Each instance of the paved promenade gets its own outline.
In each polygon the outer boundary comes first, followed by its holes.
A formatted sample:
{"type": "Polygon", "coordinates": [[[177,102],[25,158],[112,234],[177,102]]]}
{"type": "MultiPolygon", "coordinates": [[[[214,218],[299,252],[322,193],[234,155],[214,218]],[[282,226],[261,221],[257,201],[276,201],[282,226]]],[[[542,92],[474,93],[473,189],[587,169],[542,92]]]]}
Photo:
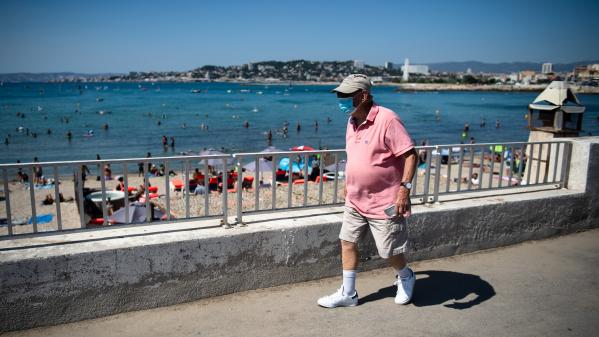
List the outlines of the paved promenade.
{"type": "Polygon", "coordinates": [[[596,336],[599,328],[599,229],[542,241],[529,242],[511,247],[413,264],[418,276],[413,304],[398,306],[393,303],[392,271],[385,269],[358,274],[358,290],[361,297],[360,305],[353,308],[326,309],[316,306],[316,299],[335,290],[339,286],[340,278],[333,278],[241,293],[174,306],[128,313],[87,321],[11,333],[5,336],[249,336],[596,336]]]}

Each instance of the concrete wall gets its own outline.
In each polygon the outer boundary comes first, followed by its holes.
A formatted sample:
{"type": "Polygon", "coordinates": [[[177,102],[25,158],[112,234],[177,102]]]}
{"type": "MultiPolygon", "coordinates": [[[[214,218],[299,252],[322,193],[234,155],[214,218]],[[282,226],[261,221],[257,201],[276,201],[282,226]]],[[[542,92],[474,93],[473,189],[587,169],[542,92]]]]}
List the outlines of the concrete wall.
{"type": "MultiPolygon", "coordinates": [[[[133,226],[94,231],[85,231],[0,242],[0,332],[87,319],[128,311],[162,306],[252,289],[321,278],[340,274],[339,246],[337,237],[342,217],[342,207],[334,207],[246,216],[247,227],[224,229],[214,226],[219,220],[209,220],[146,226],[133,226]]],[[[440,204],[415,206],[409,225],[411,245],[410,260],[418,260],[448,256],[562,234],[598,226],[599,199],[597,193],[599,185],[599,138],[582,138],[574,142],[569,180],[570,189],[542,191],[447,201],[440,204]]],[[[371,238],[361,244],[362,270],[385,266],[385,261],[377,257],[371,238]]]]}

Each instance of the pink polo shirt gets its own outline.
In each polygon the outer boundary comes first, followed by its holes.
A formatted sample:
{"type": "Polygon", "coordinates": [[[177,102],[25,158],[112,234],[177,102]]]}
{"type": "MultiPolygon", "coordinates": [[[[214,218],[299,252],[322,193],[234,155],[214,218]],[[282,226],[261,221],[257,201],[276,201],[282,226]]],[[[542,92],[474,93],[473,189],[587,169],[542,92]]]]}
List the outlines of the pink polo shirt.
{"type": "Polygon", "coordinates": [[[392,110],[373,104],[364,123],[358,126],[354,125],[353,117],[349,119],[346,135],[346,149],[347,155],[346,172],[346,188],[347,192],[345,204],[356,209],[359,213],[367,217],[381,219],[387,218],[383,210],[389,206],[395,203],[403,174],[404,160],[397,157],[415,147],[403,124],[399,118],[392,110]]]}

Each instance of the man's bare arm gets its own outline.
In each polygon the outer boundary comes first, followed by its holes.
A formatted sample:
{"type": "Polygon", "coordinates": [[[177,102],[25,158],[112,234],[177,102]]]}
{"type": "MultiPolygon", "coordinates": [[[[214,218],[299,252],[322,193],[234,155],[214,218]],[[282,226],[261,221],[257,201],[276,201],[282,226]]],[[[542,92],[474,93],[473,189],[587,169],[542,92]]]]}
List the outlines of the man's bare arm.
{"type": "MultiPolygon", "coordinates": [[[[404,168],[401,182],[411,182],[415,173],[416,168],[417,164],[417,154],[414,148],[400,155],[404,160],[404,168]]],[[[407,188],[402,187],[399,191],[396,201],[397,213],[401,215],[405,213],[410,210],[409,196],[410,192],[407,188]]]]}

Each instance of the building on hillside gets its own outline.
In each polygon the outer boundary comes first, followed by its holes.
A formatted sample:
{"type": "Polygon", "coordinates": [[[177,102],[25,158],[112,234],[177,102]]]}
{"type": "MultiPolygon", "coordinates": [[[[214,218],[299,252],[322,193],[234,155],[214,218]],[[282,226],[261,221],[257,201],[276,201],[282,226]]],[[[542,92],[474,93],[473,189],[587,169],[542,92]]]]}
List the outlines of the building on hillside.
{"type": "Polygon", "coordinates": [[[394,64],[391,62],[387,61],[386,63],[385,61],[384,68],[390,70],[394,69],[394,64]]]}
{"type": "Polygon", "coordinates": [[[409,74],[415,74],[428,75],[430,74],[428,65],[413,65],[409,63],[409,59],[407,58],[406,57],[404,64],[401,68],[401,69],[404,74],[404,79],[406,82],[409,78],[409,74]]]}
{"type": "Polygon", "coordinates": [[[535,80],[536,72],[531,70],[527,70],[519,72],[518,77],[518,81],[522,83],[523,84],[527,85],[534,81],[535,80]]]}
{"type": "Polygon", "coordinates": [[[546,74],[553,73],[552,64],[553,63],[543,63],[542,66],[541,72],[542,74],[546,74]]]}
{"type": "Polygon", "coordinates": [[[354,68],[358,69],[362,69],[366,66],[365,65],[364,61],[360,60],[354,60],[353,64],[354,68]]]}

